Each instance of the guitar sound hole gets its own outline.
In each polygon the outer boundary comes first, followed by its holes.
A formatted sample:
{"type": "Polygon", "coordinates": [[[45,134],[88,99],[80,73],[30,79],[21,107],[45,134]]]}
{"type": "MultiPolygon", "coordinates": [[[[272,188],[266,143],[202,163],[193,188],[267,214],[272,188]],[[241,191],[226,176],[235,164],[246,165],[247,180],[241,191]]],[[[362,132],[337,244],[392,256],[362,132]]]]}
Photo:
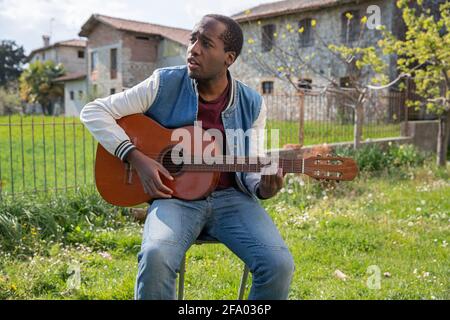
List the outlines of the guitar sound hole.
{"type": "MultiPolygon", "coordinates": [[[[175,164],[172,160],[172,149],[169,149],[169,150],[165,152],[162,158],[162,165],[169,171],[171,175],[174,175],[181,172],[183,167],[183,163],[178,164],[178,160],[175,164]]],[[[178,151],[178,156],[182,159],[183,155],[182,151],[178,151]]]]}

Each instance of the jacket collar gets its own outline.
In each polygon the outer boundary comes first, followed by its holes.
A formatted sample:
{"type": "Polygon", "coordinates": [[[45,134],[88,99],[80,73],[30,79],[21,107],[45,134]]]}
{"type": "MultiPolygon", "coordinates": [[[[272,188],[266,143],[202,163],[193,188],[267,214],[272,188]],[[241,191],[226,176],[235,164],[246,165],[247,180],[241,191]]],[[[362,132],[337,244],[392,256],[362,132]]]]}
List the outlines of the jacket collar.
{"type": "MultiPolygon", "coordinates": [[[[227,76],[229,80],[231,85],[231,89],[229,102],[226,108],[225,108],[223,112],[227,112],[235,103],[237,95],[237,84],[235,79],[231,74],[231,73],[228,69],[227,72],[227,76]]],[[[195,79],[190,78],[192,88],[197,96],[198,98],[197,80],[195,79]]]]}

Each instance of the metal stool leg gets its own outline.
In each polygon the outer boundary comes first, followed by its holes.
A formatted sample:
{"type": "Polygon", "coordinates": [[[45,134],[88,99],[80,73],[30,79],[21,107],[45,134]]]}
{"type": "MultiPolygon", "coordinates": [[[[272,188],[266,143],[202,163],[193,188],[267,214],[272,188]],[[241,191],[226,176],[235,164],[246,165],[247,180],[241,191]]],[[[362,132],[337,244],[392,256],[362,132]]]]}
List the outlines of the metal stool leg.
{"type": "Polygon", "coordinates": [[[178,300],[183,300],[184,292],[184,285],[185,271],[186,255],[184,255],[180,266],[179,276],[178,291],[178,300]]]}
{"type": "Polygon", "coordinates": [[[242,276],[239,291],[238,296],[238,300],[243,300],[245,292],[245,287],[246,285],[249,272],[249,269],[245,263],[244,268],[243,274],[242,276]]]}

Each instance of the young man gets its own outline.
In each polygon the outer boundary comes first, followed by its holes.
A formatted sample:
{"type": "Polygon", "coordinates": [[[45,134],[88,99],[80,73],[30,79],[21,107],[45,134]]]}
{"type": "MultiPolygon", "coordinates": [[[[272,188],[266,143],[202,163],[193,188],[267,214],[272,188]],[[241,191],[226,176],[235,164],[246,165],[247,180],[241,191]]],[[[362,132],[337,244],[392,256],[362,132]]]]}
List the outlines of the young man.
{"type": "MultiPolygon", "coordinates": [[[[287,299],[294,268],[293,258],[270,217],[256,200],[273,197],[283,186],[283,174],[280,169],[275,175],[261,175],[257,173],[222,173],[217,188],[206,198],[193,201],[186,201],[171,197],[172,190],[161,182],[161,175],[171,178],[170,173],[159,163],[140,152],[130,141],[123,129],[117,125],[115,120],[130,114],[143,113],[166,127],[175,128],[194,124],[195,120],[202,121],[203,129],[219,129],[226,140],[225,130],[240,129],[244,131],[264,129],[266,112],[262,98],[258,93],[232,78],[228,70],[240,53],[243,45],[243,35],[239,25],[228,17],[217,15],[205,15],[193,30],[187,52],[187,66],[157,69],[148,79],[128,90],[87,104],[82,110],[80,118],[93,135],[109,152],[130,163],[136,169],[145,190],[153,199],[145,222],[141,250],[138,255],[138,271],[135,289],[135,299],[174,299],[177,274],[184,254],[200,235],[216,239],[224,244],[246,263],[253,275],[253,283],[248,299],[287,299]]],[[[246,144],[244,140],[235,147],[235,155],[248,156],[256,152],[257,145],[253,140],[246,144]]]]}

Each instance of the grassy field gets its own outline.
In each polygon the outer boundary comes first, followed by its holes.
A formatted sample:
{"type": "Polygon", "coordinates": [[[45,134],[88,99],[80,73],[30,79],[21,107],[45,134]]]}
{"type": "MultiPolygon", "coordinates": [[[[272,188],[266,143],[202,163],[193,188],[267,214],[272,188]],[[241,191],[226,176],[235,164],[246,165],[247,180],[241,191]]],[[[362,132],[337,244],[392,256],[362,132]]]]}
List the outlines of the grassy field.
{"type": "MultiPolygon", "coordinates": [[[[328,122],[312,121],[305,121],[304,136],[305,141],[303,145],[309,145],[327,143],[353,141],[353,134],[354,128],[352,124],[341,124],[328,122]]],[[[267,129],[275,128],[280,130],[279,135],[279,142],[281,146],[288,143],[295,144],[299,143],[299,123],[295,121],[281,121],[269,120],[267,123],[267,129]]],[[[400,124],[368,124],[363,127],[363,140],[391,137],[397,137],[401,135],[400,128],[400,124]]],[[[267,146],[271,147],[270,138],[267,146]]]]}
{"type": "MultiPolygon", "coordinates": [[[[314,182],[295,176],[288,176],[285,187],[275,198],[263,202],[285,239],[295,259],[296,268],[289,299],[450,299],[449,267],[450,217],[450,170],[436,169],[429,161],[424,167],[401,169],[370,174],[362,172],[356,180],[339,184],[336,189],[326,189],[314,182]],[[334,274],[338,269],[348,277],[344,281],[334,274]]],[[[22,234],[15,246],[0,248],[0,299],[132,299],[137,265],[136,255],[140,246],[142,226],[131,221],[125,212],[117,210],[103,203],[96,193],[86,193],[77,200],[64,199],[48,201],[40,205],[43,211],[53,210],[59,219],[68,219],[73,216],[74,222],[67,222],[62,238],[42,237],[47,223],[22,234]],[[79,287],[71,285],[73,270],[79,270],[81,282],[79,287]]],[[[243,266],[241,261],[222,245],[193,246],[188,252],[185,299],[235,299],[243,266]]],[[[20,211],[16,201],[2,203],[0,211],[0,235],[4,234],[4,220],[20,211]]],[[[22,210],[20,214],[29,216],[27,221],[32,225],[34,215],[26,212],[33,208],[31,203],[27,210],[22,210]]]]}
{"type": "MultiPolygon", "coordinates": [[[[41,116],[12,116],[11,118],[3,116],[0,120],[0,186],[3,192],[12,193],[19,193],[25,191],[40,191],[71,188],[93,182],[93,176],[94,158],[97,144],[89,133],[80,122],[78,118],[51,117],[41,116]]],[[[305,123],[305,145],[349,141],[353,141],[353,125],[332,125],[313,121],[305,123]]],[[[289,143],[298,143],[298,123],[286,121],[268,121],[267,129],[275,128],[280,129],[280,146],[289,143]]],[[[399,125],[374,125],[365,127],[363,138],[379,138],[400,135],[399,125]]],[[[272,147],[269,141],[268,147],[272,147]]]]}

